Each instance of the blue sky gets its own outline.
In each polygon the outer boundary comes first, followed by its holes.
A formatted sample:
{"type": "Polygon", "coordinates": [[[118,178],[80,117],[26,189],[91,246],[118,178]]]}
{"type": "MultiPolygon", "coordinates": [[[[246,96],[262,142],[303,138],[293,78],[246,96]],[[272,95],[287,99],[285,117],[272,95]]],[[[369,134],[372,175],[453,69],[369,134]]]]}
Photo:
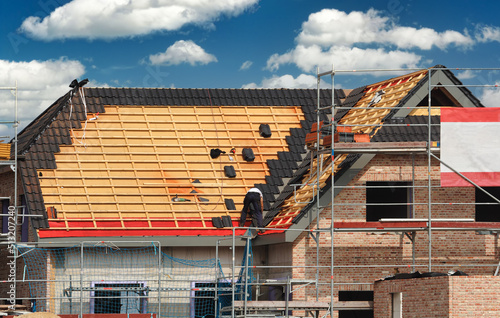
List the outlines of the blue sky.
{"type": "MultiPolygon", "coordinates": [[[[22,128],[68,90],[72,79],[90,78],[89,86],[205,88],[265,88],[269,87],[310,88],[316,85],[315,74],[317,66],[322,71],[330,70],[333,63],[338,70],[364,69],[425,68],[438,64],[463,68],[500,68],[500,23],[498,19],[500,3],[496,1],[445,1],[387,0],[381,1],[263,0],[24,0],[20,1],[0,1],[0,87],[13,86],[17,80],[19,88],[19,112],[22,128]]],[[[352,88],[376,82],[398,74],[380,73],[339,74],[335,78],[336,87],[352,88]]],[[[467,84],[500,84],[500,73],[496,71],[456,70],[456,74],[467,84]]],[[[0,91],[0,121],[13,119],[13,97],[8,91],[0,91]]],[[[489,106],[494,106],[500,95],[498,90],[487,88],[473,88],[473,93],[489,106]]],[[[0,135],[12,135],[11,125],[0,125],[0,135]]]]}

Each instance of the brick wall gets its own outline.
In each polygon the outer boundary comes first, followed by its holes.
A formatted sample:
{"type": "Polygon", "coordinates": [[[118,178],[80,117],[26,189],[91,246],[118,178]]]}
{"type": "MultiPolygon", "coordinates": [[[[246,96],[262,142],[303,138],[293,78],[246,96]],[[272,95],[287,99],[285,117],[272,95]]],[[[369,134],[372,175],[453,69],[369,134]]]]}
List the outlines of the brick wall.
{"type": "Polygon", "coordinates": [[[473,276],[471,277],[450,277],[449,284],[450,296],[451,294],[450,304],[451,310],[450,317],[462,318],[471,317],[500,317],[500,277],[496,276],[473,276]]]}
{"type": "MultiPolygon", "coordinates": [[[[365,232],[343,233],[337,231],[334,235],[334,264],[342,268],[335,268],[333,277],[335,284],[334,297],[337,298],[338,290],[372,290],[374,281],[397,272],[412,272],[412,244],[409,238],[402,233],[388,232],[369,233],[365,232]]],[[[459,269],[472,275],[490,275],[495,271],[494,267],[480,266],[487,264],[498,264],[499,254],[498,237],[494,235],[480,235],[473,231],[433,231],[432,257],[433,271],[446,272],[459,269]]],[[[349,188],[349,186],[365,186],[367,181],[413,181],[412,157],[408,155],[377,155],[369,163],[348,185],[335,199],[335,221],[366,221],[366,190],[362,188],[349,188]],[[342,205],[342,203],[362,203],[359,205],[342,205]]],[[[475,218],[475,208],[473,204],[455,205],[448,204],[453,202],[466,203],[474,203],[475,197],[474,188],[432,188],[432,203],[448,203],[441,205],[432,205],[432,218],[475,218]]],[[[302,234],[293,244],[293,266],[312,266],[304,268],[293,268],[294,279],[315,279],[317,259],[316,242],[306,234],[302,234]]],[[[416,270],[426,273],[428,262],[428,245],[427,232],[417,232],[414,247],[416,270]]],[[[415,207],[415,218],[428,218],[428,188],[416,188],[414,197],[415,207]]],[[[428,169],[426,156],[415,156],[415,186],[428,186],[428,169]]],[[[330,266],[331,237],[329,233],[322,233],[319,242],[319,266],[330,266]]],[[[330,268],[320,268],[319,274],[320,288],[319,299],[327,301],[330,297],[329,284],[331,280],[330,268]]],[[[313,285],[294,293],[294,299],[315,300],[316,293],[313,285]]],[[[431,179],[432,186],[439,186],[439,163],[432,160],[431,179]]],[[[320,217],[320,228],[329,228],[331,223],[330,209],[324,209],[320,217]]]]}
{"type": "MultiPolygon", "coordinates": [[[[11,197],[9,205],[14,205],[14,172],[7,166],[0,166],[0,197],[11,197]]],[[[30,306],[29,295],[29,284],[20,282],[23,277],[23,262],[19,259],[16,264],[17,269],[17,278],[18,282],[16,288],[16,294],[17,298],[26,298],[22,302],[25,306],[30,306]]],[[[12,256],[7,249],[7,245],[2,244],[0,247],[0,282],[3,281],[8,280],[9,274],[9,268],[8,263],[11,259],[7,257],[12,256]]],[[[10,283],[6,282],[2,282],[0,285],[0,297],[2,298],[6,297],[8,289],[10,291],[10,283]]],[[[28,225],[28,240],[33,243],[35,235],[34,230],[31,225],[29,218],[25,218],[25,222],[30,222],[28,225]]],[[[20,196],[24,193],[23,190],[20,176],[18,174],[18,205],[21,205],[21,201],[20,196]]],[[[21,242],[21,225],[19,225],[17,229],[17,241],[21,242]]],[[[4,218],[0,216],[0,230],[3,226],[4,218]]],[[[21,224],[23,218],[19,217],[18,224],[21,224]]],[[[17,213],[21,214],[24,212],[20,208],[17,213]]]]}
{"type": "Polygon", "coordinates": [[[391,318],[393,293],[402,293],[402,312],[404,318],[439,317],[468,318],[473,317],[500,317],[500,277],[488,276],[444,276],[442,277],[423,278],[383,281],[376,282],[374,286],[374,318],[391,318]]]}

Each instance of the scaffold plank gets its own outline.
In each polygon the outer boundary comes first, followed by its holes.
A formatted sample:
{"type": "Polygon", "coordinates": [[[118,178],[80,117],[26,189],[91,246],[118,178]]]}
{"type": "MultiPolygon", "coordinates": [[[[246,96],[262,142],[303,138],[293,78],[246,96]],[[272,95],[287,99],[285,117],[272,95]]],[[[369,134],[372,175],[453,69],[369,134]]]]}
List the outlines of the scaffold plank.
{"type": "MultiPolygon", "coordinates": [[[[284,301],[247,301],[246,306],[247,310],[286,310],[287,307],[290,310],[304,310],[308,311],[329,310],[330,308],[330,303],[326,302],[308,301],[289,301],[288,304],[284,301]]],[[[337,301],[331,306],[332,310],[373,310],[373,301],[337,301]]],[[[234,301],[234,308],[240,310],[245,308],[245,304],[244,301],[234,301]]]]}

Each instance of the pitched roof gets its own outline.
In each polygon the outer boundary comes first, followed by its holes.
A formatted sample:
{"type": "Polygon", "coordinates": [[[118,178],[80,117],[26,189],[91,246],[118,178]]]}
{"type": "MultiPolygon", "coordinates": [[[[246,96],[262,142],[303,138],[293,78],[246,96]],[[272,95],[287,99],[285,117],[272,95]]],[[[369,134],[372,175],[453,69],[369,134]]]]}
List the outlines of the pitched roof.
{"type": "MultiPolygon", "coordinates": [[[[236,222],[240,214],[228,201],[232,200],[239,209],[246,191],[255,185],[263,190],[267,206],[273,202],[283,178],[290,177],[304,153],[304,134],[315,120],[316,90],[285,89],[251,90],[217,89],[135,89],[87,88],[80,91],[73,90],[58,100],[19,134],[20,150],[25,159],[20,165],[30,213],[46,215],[43,219],[32,219],[41,237],[74,236],[199,235],[222,234],[220,229],[215,233],[211,217],[230,214],[236,222]],[[234,147],[237,152],[234,156],[224,155],[215,160],[209,157],[210,148],[220,148],[227,152],[234,147]],[[259,124],[269,124],[273,134],[270,139],[259,136],[259,124]],[[253,149],[256,159],[252,162],[243,161],[241,150],[248,147],[253,149]],[[229,178],[224,175],[225,165],[233,165],[237,178],[229,178]],[[57,214],[47,215],[46,208],[55,207],[57,214]],[[191,201],[173,203],[175,197],[191,201]]],[[[321,90],[321,105],[328,105],[331,101],[331,90],[321,90]]]]}

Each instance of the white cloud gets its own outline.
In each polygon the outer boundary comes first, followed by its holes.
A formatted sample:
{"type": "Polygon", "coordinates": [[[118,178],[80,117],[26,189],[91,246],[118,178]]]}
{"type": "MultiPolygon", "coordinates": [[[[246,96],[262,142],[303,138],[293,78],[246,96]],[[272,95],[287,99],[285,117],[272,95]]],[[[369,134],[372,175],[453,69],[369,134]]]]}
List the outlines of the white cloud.
{"type": "Polygon", "coordinates": [[[89,80],[89,83],[85,86],[88,87],[95,87],[110,88],[111,86],[107,83],[94,80],[89,80]]]}
{"type": "Polygon", "coordinates": [[[378,34],[382,37],[379,40],[380,43],[394,44],[399,48],[409,49],[414,47],[424,50],[430,50],[435,46],[444,51],[449,45],[455,45],[461,47],[466,47],[471,46],[474,42],[471,38],[456,31],[448,30],[441,33],[429,28],[424,28],[418,29],[410,27],[398,27],[378,34]]]}
{"type": "Polygon", "coordinates": [[[476,31],[475,36],[477,41],[482,43],[489,42],[494,42],[492,41],[500,42],[500,27],[492,26],[480,25],[476,27],[476,31]]]}
{"type": "Polygon", "coordinates": [[[377,11],[371,9],[366,13],[355,11],[348,14],[342,11],[334,9],[324,9],[310,15],[308,20],[302,24],[302,31],[297,37],[297,43],[304,45],[320,45],[326,47],[333,45],[351,45],[355,43],[366,43],[376,41],[376,30],[382,29],[387,22],[389,18],[380,17],[377,11]]]}
{"type": "Polygon", "coordinates": [[[332,69],[332,65],[335,61],[335,68],[348,70],[359,69],[377,68],[381,69],[410,67],[411,68],[416,67],[421,59],[419,55],[412,53],[398,50],[394,51],[387,51],[383,48],[373,49],[361,49],[356,47],[336,46],[331,46],[328,50],[324,50],[318,45],[307,46],[298,45],[295,49],[282,55],[275,54],[268,59],[267,64],[267,68],[271,70],[277,70],[283,64],[295,64],[302,70],[308,72],[313,71],[317,65],[321,71],[332,69]]]}
{"type": "Polygon", "coordinates": [[[172,31],[181,29],[185,25],[193,24],[205,27],[213,27],[213,22],[222,16],[237,16],[254,5],[260,0],[191,0],[187,1],[177,0],[74,0],[57,8],[46,17],[42,19],[38,17],[32,16],[24,20],[20,28],[25,33],[32,38],[44,40],[49,40],[72,38],[105,39],[138,36],[160,31],[172,31]]]}
{"type": "Polygon", "coordinates": [[[274,54],[267,60],[267,69],[275,71],[283,64],[294,64],[304,71],[309,72],[318,66],[322,69],[331,69],[334,62],[337,69],[390,68],[415,68],[422,59],[422,55],[407,50],[414,49],[429,50],[435,47],[444,50],[451,46],[466,48],[474,44],[474,40],[465,32],[464,34],[453,30],[446,30],[441,32],[425,27],[420,28],[401,26],[379,11],[371,9],[366,12],[355,11],[348,13],[334,9],[324,9],[310,15],[307,21],[302,24],[302,30],[296,38],[296,46],[284,54],[274,54]]]}
{"type": "Polygon", "coordinates": [[[476,77],[478,73],[477,71],[470,70],[466,70],[461,72],[456,75],[458,79],[462,80],[471,79],[476,77]]]}
{"type": "MultiPolygon", "coordinates": [[[[84,66],[78,61],[61,58],[56,60],[20,62],[0,60],[0,87],[10,87],[15,86],[16,80],[18,87],[18,118],[21,122],[19,131],[60,97],[70,90],[69,85],[73,79],[77,78],[81,79],[85,72],[84,66]]],[[[0,105],[0,117],[4,120],[14,120],[15,108],[14,96],[8,91],[0,91],[0,99],[2,102],[0,105]]],[[[0,125],[0,134],[8,133],[13,138],[13,131],[12,126],[0,125]]]]}
{"type": "Polygon", "coordinates": [[[310,15],[308,20],[302,24],[302,31],[297,37],[297,43],[304,45],[319,45],[325,47],[329,47],[335,45],[349,46],[357,43],[366,43],[364,44],[376,43],[388,45],[394,45],[399,48],[416,48],[428,50],[435,46],[443,49],[452,44],[459,46],[467,46],[473,44],[473,40],[468,36],[456,31],[450,30],[439,32],[429,28],[419,28],[398,26],[387,17],[382,16],[382,12],[372,9],[365,12],[355,11],[348,13],[334,9],[324,9],[310,15]]]}
{"type": "MultiPolygon", "coordinates": [[[[310,75],[302,74],[295,78],[291,75],[287,75],[280,76],[272,76],[271,78],[267,78],[263,79],[261,84],[251,83],[244,85],[242,88],[299,88],[307,89],[308,88],[317,88],[317,80],[315,76],[310,75]]],[[[327,84],[322,81],[320,84],[321,88],[331,88],[331,85],[327,84]]]]}
{"type": "Polygon", "coordinates": [[[240,70],[246,70],[250,68],[253,63],[253,62],[248,60],[246,61],[240,66],[240,70]]]}
{"type": "Polygon", "coordinates": [[[188,63],[193,66],[197,64],[207,64],[211,62],[218,62],[215,56],[207,53],[199,46],[192,41],[179,40],[169,47],[167,49],[164,53],[160,53],[148,56],[151,64],[156,65],[177,65],[183,63],[188,63]]]}
{"type": "Polygon", "coordinates": [[[488,107],[500,107],[500,82],[496,82],[495,85],[497,85],[497,87],[485,88],[480,99],[483,104],[484,105],[488,107]]]}

